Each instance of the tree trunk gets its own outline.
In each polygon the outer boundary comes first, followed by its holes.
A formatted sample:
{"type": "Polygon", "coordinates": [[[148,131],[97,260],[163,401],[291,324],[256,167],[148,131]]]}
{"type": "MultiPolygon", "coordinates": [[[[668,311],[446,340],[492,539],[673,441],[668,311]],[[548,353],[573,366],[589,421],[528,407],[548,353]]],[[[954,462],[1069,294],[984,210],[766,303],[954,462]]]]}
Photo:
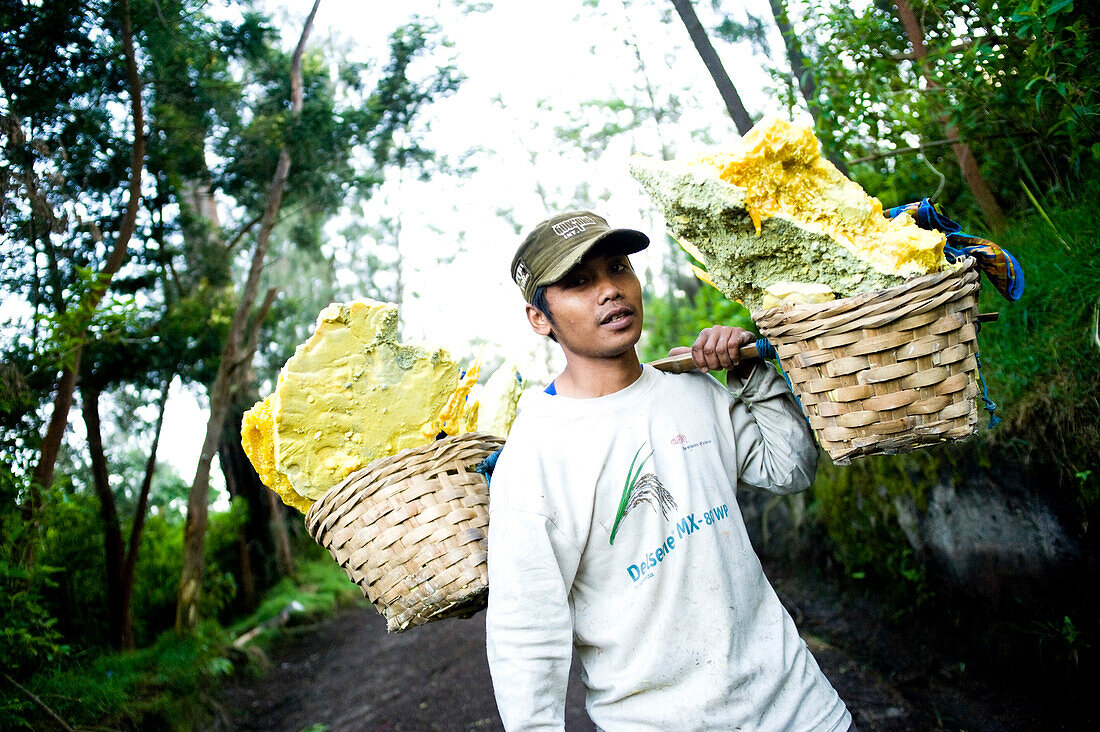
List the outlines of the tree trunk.
{"type": "MultiPolygon", "coordinates": [[[[143,109],[141,100],[142,86],[135,59],[129,0],[121,0],[121,37],[126,63],[134,131],[127,204],[113,248],[101,270],[97,284],[90,289],[81,306],[85,312],[92,313],[97,309],[113,277],[126,259],[128,243],[134,232],[141,191],[141,181],[145,148],[143,109]]],[[[39,459],[33,472],[33,482],[39,489],[46,489],[52,484],[57,457],[67,424],[80,361],[81,343],[86,335],[86,328],[77,334],[78,342],[72,367],[63,370],[54,401],[54,410],[42,442],[39,459]]]]}
{"type": "Polygon", "coordinates": [[[239,534],[240,582],[243,603],[246,608],[254,608],[258,600],[258,591],[269,586],[280,577],[294,573],[293,561],[285,562],[290,555],[289,538],[286,530],[284,506],[273,491],[263,484],[243,448],[240,435],[245,402],[255,402],[256,398],[237,398],[226,423],[218,453],[219,460],[231,498],[245,500],[248,508],[247,519],[239,534]]]}
{"type": "MultiPolygon", "coordinates": [[[[176,613],[176,631],[187,635],[195,628],[199,619],[199,604],[204,565],[203,554],[208,517],[209,483],[212,460],[216,452],[223,425],[231,403],[231,393],[237,370],[251,360],[254,343],[245,344],[245,332],[256,297],[269,243],[290,168],[289,150],[284,143],[278,159],[247,279],[232,321],[217,373],[209,392],[210,411],[206,433],[188,500],[188,511],[184,534],[183,561],[176,613]]],[[[291,65],[291,116],[298,116],[302,107],[302,55],[321,0],[315,0],[297,45],[291,65]]],[[[271,291],[255,323],[257,329],[273,299],[271,291]]]]}
{"type": "Polygon", "coordinates": [[[99,502],[101,522],[103,526],[108,615],[108,638],[112,648],[119,649],[123,648],[123,598],[122,581],[125,560],[123,543],[116,503],[109,482],[109,473],[103,446],[99,408],[100,388],[86,383],[81,388],[82,411],[87,433],[87,441],[91,463],[93,484],[99,502]]]}
{"type": "Polygon", "coordinates": [[[742,101],[732,81],[726,72],[720,58],[712,45],[689,0],[671,0],[685,26],[690,37],[720,93],[729,113],[742,137],[752,129],[753,122],[742,101]]]}
{"type": "Polygon", "coordinates": [[[286,518],[288,509],[275,492],[269,489],[264,491],[269,505],[271,518],[271,532],[275,546],[276,567],[282,576],[293,576],[296,572],[296,566],[292,552],[286,518]]]}
{"type": "MultiPolygon", "coordinates": [[[[817,122],[820,116],[820,106],[817,100],[817,87],[803,51],[799,38],[790,23],[785,0],[768,0],[773,16],[783,38],[792,76],[806,104],[811,117],[817,122]]],[[[844,175],[848,176],[848,168],[841,157],[831,152],[825,151],[826,158],[844,175]]]]}
{"type": "Polygon", "coordinates": [[[246,610],[254,610],[258,602],[257,585],[265,585],[268,573],[264,571],[263,556],[271,543],[265,540],[269,525],[268,505],[261,492],[266,489],[259,480],[240,443],[240,429],[243,411],[236,404],[226,419],[218,451],[219,462],[231,500],[235,502],[244,501],[247,507],[247,516],[237,535],[239,572],[238,583],[241,603],[246,610]],[[261,575],[258,583],[256,573],[261,575]]]}
{"type": "MultiPolygon", "coordinates": [[[[940,114],[940,122],[955,155],[963,177],[979,205],[991,230],[995,232],[1003,231],[1005,225],[1004,214],[981,172],[976,159],[967,143],[960,138],[957,128],[948,118],[947,114],[940,114]]],[[[915,57],[930,90],[939,90],[939,85],[929,71],[926,63],[928,54],[920,22],[908,0],[894,0],[898,15],[913,48],[915,57]]]]}
{"type": "Polygon", "coordinates": [[[158,405],[158,416],[154,431],[154,436],[147,460],[143,479],[130,533],[130,538],[121,577],[121,649],[130,650],[135,648],[132,606],[135,570],[148,508],[148,501],[157,461],[157,454],[171,382],[174,376],[170,375],[165,379],[158,405]]]}
{"type": "Polygon", "coordinates": [[[806,62],[799,39],[790,23],[786,6],[785,0],[769,0],[770,7],[777,26],[783,38],[793,78],[809,108],[810,114],[817,118],[818,106],[816,102],[816,84],[806,62]]]}

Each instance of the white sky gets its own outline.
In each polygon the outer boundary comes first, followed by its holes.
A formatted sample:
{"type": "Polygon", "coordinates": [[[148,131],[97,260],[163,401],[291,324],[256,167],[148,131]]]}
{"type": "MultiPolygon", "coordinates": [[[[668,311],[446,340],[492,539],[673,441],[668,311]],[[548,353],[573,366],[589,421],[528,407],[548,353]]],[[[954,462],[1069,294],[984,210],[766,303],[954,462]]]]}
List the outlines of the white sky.
{"type": "MultiPolygon", "coordinates": [[[[438,21],[453,45],[455,65],[467,77],[457,94],[432,108],[430,149],[456,155],[479,145],[488,151],[474,158],[479,170],[471,179],[389,184],[367,206],[367,216],[401,214],[407,290],[401,313],[406,339],[445,346],[462,359],[473,355],[472,338],[486,339],[486,360],[503,357],[518,364],[530,379],[544,381],[561,366],[556,351],[532,333],[523,315],[522,300],[507,272],[520,236],[497,210],[509,208],[525,231],[548,215],[536,191],[541,184],[558,205],[568,203],[575,185],[587,182],[594,194],[609,196],[594,208],[613,225],[646,231],[657,246],[663,246],[663,221],[626,170],[630,152],[659,155],[658,138],[652,128],[615,140],[596,161],[574,153],[562,156],[553,136],[554,125],[584,101],[635,95],[636,59],[621,35],[628,30],[622,1],[603,1],[599,8],[608,18],[600,21],[577,0],[546,2],[495,2],[491,11],[463,16],[448,2],[369,3],[353,0],[322,0],[311,43],[336,39],[353,45],[356,58],[384,58],[389,32],[415,12],[438,21]],[[453,261],[440,268],[437,258],[453,255],[453,261]]],[[[653,4],[631,2],[629,20],[653,86],[678,92],[685,110],[682,122],[661,128],[661,137],[683,155],[700,148],[690,131],[704,128],[719,142],[737,133],[707,72],[670,4],[655,4],[672,14],[672,24],[661,24],[653,4]]],[[[170,401],[160,456],[191,479],[205,428],[205,414],[192,395],[177,390],[170,401]]],[[[757,57],[714,41],[750,112],[780,111],[765,92],[770,82],[757,57]]],[[[267,6],[284,25],[284,43],[294,45],[310,0],[269,0],[267,6]]],[[[766,0],[749,0],[742,4],[760,17],[770,17],[766,0]]],[[[336,223],[329,228],[329,246],[344,247],[336,223]]],[[[651,265],[644,252],[635,257],[639,270],[651,265]]],[[[708,2],[695,3],[707,26],[708,2]]]]}
{"type": "MultiPolygon", "coordinates": [[[[597,161],[583,161],[577,154],[560,160],[552,132],[561,115],[585,101],[630,94],[636,64],[631,50],[605,24],[575,21],[581,2],[564,0],[552,3],[498,2],[490,13],[458,16],[448,3],[364,3],[347,0],[324,0],[317,20],[319,41],[330,23],[376,58],[390,30],[414,9],[438,20],[455,46],[457,67],[468,77],[457,95],[434,106],[430,146],[444,153],[458,153],[479,145],[493,152],[475,157],[480,171],[468,181],[436,179],[426,184],[409,183],[374,198],[372,208],[401,213],[403,221],[402,247],[408,265],[419,270],[408,277],[410,289],[420,296],[406,300],[401,314],[409,337],[437,342],[462,354],[475,335],[495,341],[514,358],[523,358],[533,342],[515,286],[508,280],[508,265],[520,238],[495,209],[511,208],[525,231],[548,214],[535,191],[539,184],[553,192],[587,181],[596,192],[606,188],[612,196],[596,208],[615,226],[636,227],[660,237],[662,221],[627,171],[626,158],[633,151],[658,154],[657,140],[651,129],[621,139],[597,161]],[[464,249],[445,270],[432,272],[436,256],[452,254],[459,238],[464,249]],[[532,150],[539,156],[538,168],[529,161],[532,150]],[[538,109],[543,101],[553,106],[549,113],[538,109]]],[[[630,25],[639,38],[644,61],[656,85],[673,78],[685,88],[685,123],[662,131],[682,153],[695,146],[684,130],[707,126],[718,140],[737,134],[713,85],[678,18],[663,26],[649,4],[633,3],[630,25]]],[[[768,105],[761,91],[768,81],[758,63],[727,59],[727,67],[743,88],[749,109],[764,110],[768,105]]],[[[299,20],[285,32],[291,41],[310,3],[306,0],[279,3],[299,20]]],[[[621,2],[604,2],[610,21],[621,24],[623,9],[621,2]]],[[[763,0],[754,1],[758,13],[769,12],[763,0]]]]}

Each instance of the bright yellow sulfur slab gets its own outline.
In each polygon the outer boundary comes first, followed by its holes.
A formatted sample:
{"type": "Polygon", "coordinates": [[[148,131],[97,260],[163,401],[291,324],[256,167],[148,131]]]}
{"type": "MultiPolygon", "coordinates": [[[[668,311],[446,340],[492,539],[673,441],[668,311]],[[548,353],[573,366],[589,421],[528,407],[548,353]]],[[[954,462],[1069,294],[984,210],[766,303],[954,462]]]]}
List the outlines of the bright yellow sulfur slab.
{"type": "Polygon", "coordinates": [[[436,438],[438,417],[457,387],[459,365],[442,349],[429,349],[398,343],[398,315],[396,306],[367,300],[327,306],[318,317],[314,333],[284,366],[274,393],[273,422],[275,468],[304,499],[316,500],[350,473],[376,459],[430,443],[436,438]]]}
{"type": "Polygon", "coordinates": [[[943,266],[944,234],[920,229],[908,215],[886,219],[880,200],[866,194],[860,186],[847,178],[821,155],[820,145],[811,128],[775,118],[753,128],[731,151],[702,155],[688,165],[711,168],[726,183],[746,189],[745,203],[759,235],[762,219],[783,215],[798,221],[803,227],[819,229],[859,259],[867,262],[881,273],[909,277],[936,271],[943,266]]]}
{"type": "Polygon", "coordinates": [[[480,356],[460,379],[458,365],[444,350],[398,343],[396,306],[390,304],[366,300],[328,306],[319,314],[314,332],[281,370],[275,391],[245,414],[242,426],[242,444],[263,482],[289,504],[305,514],[313,502],[350,473],[377,459],[433,442],[441,433],[451,435],[479,430],[479,415],[487,415],[497,436],[505,436],[514,418],[522,381],[514,367],[489,379],[488,391],[477,385],[481,361],[480,356]],[[484,409],[475,396],[484,392],[484,409]]]}
{"type": "Polygon", "coordinates": [[[285,476],[276,469],[274,451],[274,428],[272,411],[274,400],[274,393],[258,403],[245,413],[242,422],[242,444],[261,481],[278,494],[284,503],[304,513],[308,511],[313,501],[298,494],[285,476]]]}
{"type": "Polygon", "coordinates": [[[664,161],[641,155],[632,156],[629,170],[663,212],[668,230],[705,269],[696,268],[697,275],[752,311],[762,306],[769,285],[792,282],[824,285],[838,297],[896,286],[913,277],[942,270],[948,265],[943,257],[944,234],[921,229],[907,213],[887,220],[880,200],[870,196],[821,156],[820,146],[810,127],[772,118],[761,121],[748,134],[725,149],[686,160],[664,161]]]}

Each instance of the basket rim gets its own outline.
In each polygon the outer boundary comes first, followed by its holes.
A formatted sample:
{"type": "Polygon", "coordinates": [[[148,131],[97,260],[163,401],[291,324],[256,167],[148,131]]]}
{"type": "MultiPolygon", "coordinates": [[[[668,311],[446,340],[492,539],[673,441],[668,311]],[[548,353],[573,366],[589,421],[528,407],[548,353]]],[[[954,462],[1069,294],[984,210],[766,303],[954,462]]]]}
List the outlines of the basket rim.
{"type": "Polygon", "coordinates": [[[340,508],[341,501],[336,500],[350,484],[361,481],[373,473],[381,472],[397,464],[428,454],[449,452],[460,450],[467,445],[487,449],[491,446],[501,447],[504,443],[504,438],[483,432],[467,432],[436,440],[423,446],[405,449],[387,457],[379,458],[354,471],[326,491],[318,500],[313,503],[304,517],[308,532],[312,535],[322,522],[334,511],[340,508]]]}
{"type": "Polygon", "coordinates": [[[976,261],[973,257],[966,256],[957,258],[955,263],[940,271],[912,278],[898,285],[882,289],[864,292],[822,303],[789,304],[751,312],[751,318],[759,325],[763,325],[762,320],[770,326],[782,321],[796,321],[825,318],[834,314],[850,310],[880,301],[888,301],[900,295],[916,290],[931,288],[946,280],[960,278],[976,266],[976,261]]]}

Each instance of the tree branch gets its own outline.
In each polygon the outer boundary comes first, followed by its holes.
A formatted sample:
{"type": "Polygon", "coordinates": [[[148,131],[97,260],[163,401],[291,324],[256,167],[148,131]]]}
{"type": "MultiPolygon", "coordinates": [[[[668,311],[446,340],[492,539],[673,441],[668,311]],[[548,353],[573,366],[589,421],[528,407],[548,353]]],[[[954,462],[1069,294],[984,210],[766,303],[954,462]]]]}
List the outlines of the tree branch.
{"type": "MultiPolygon", "coordinates": [[[[942,56],[965,52],[983,43],[987,43],[1003,45],[1010,45],[1014,38],[1002,36],[985,36],[974,38],[954,44],[945,49],[933,52],[929,55],[942,56]]],[[[885,58],[896,61],[919,61],[923,60],[914,52],[886,54],[885,58]]]]}
{"type": "Polygon", "coordinates": [[[227,251],[232,251],[248,232],[257,224],[261,222],[263,218],[263,214],[258,214],[249,221],[246,224],[226,245],[227,251]]]}
{"type": "Polygon", "coordinates": [[[262,325],[266,318],[278,294],[278,288],[273,286],[268,289],[264,300],[256,315],[254,322],[246,342],[244,349],[247,355],[247,359],[250,361],[258,346],[259,336],[262,325]]]}
{"type": "Polygon", "coordinates": [[[739,133],[744,136],[752,129],[753,122],[719,57],[696,14],[690,0],[671,0],[686,28],[693,43],[718,89],[739,133]]]}
{"type": "Polygon", "coordinates": [[[35,704],[43,710],[66,732],[75,732],[73,728],[69,725],[55,712],[36,695],[13,679],[9,674],[5,673],[3,675],[6,680],[16,688],[23,693],[35,704]]]}
{"type": "Polygon", "coordinates": [[[908,154],[922,152],[923,149],[937,147],[954,144],[955,140],[946,139],[923,143],[921,146],[901,148],[888,151],[882,151],[858,158],[853,159],[849,161],[851,165],[908,154]]]}
{"type": "MultiPolygon", "coordinates": [[[[851,160],[849,164],[855,164],[907,154],[920,153],[924,149],[956,144],[956,140],[950,139],[943,139],[922,143],[921,145],[877,152],[851,160]]],[[[981,141],[1010,138],[1017,135],[1003,134],[999,135],[989,135],[975,136],[972,140],[981,141]]]]}
{"type": "MultiPolygon", "coordinates": [[[[142,87],[135,56],[129,0],[122,0],[121,6],[122,41],[131,101],[131,113],[134,125],[134,135],[130,169],[129,198],[114,247],[100,272],[102,276],[86,295],[86,300],[83,304],[89,313],[96,310],[112,279],[125,260],[129,242],[136,227],[136,220],[140,197],[142,172],[145,149],[144,119],[141,97],[142,87]]],[[[68,420],[80,357],[80,346],[77,347],[73,369],[64,369],[55,395],[53,413],[42,442],[41,452],[33,473],[33,481],[43,489],[52,483],[58,452],[68,420]]],[[[86,336],[86,328],[76,335],[81,343],[86,336]]]]}
{"type": "Polygon", "coordinates": [[[171,383],[174,374],[170,374],[165,380],[160,397],[157,404],[158,410],[158,415],[154,430],[154,436],[147,461],[137,504],[134,511],[134,517],[131,529],[124,570],[124,582],[128,577],[132,579],[135,568],[147,511],[149,496],[157,462],[157,455],[171,383]]]}

